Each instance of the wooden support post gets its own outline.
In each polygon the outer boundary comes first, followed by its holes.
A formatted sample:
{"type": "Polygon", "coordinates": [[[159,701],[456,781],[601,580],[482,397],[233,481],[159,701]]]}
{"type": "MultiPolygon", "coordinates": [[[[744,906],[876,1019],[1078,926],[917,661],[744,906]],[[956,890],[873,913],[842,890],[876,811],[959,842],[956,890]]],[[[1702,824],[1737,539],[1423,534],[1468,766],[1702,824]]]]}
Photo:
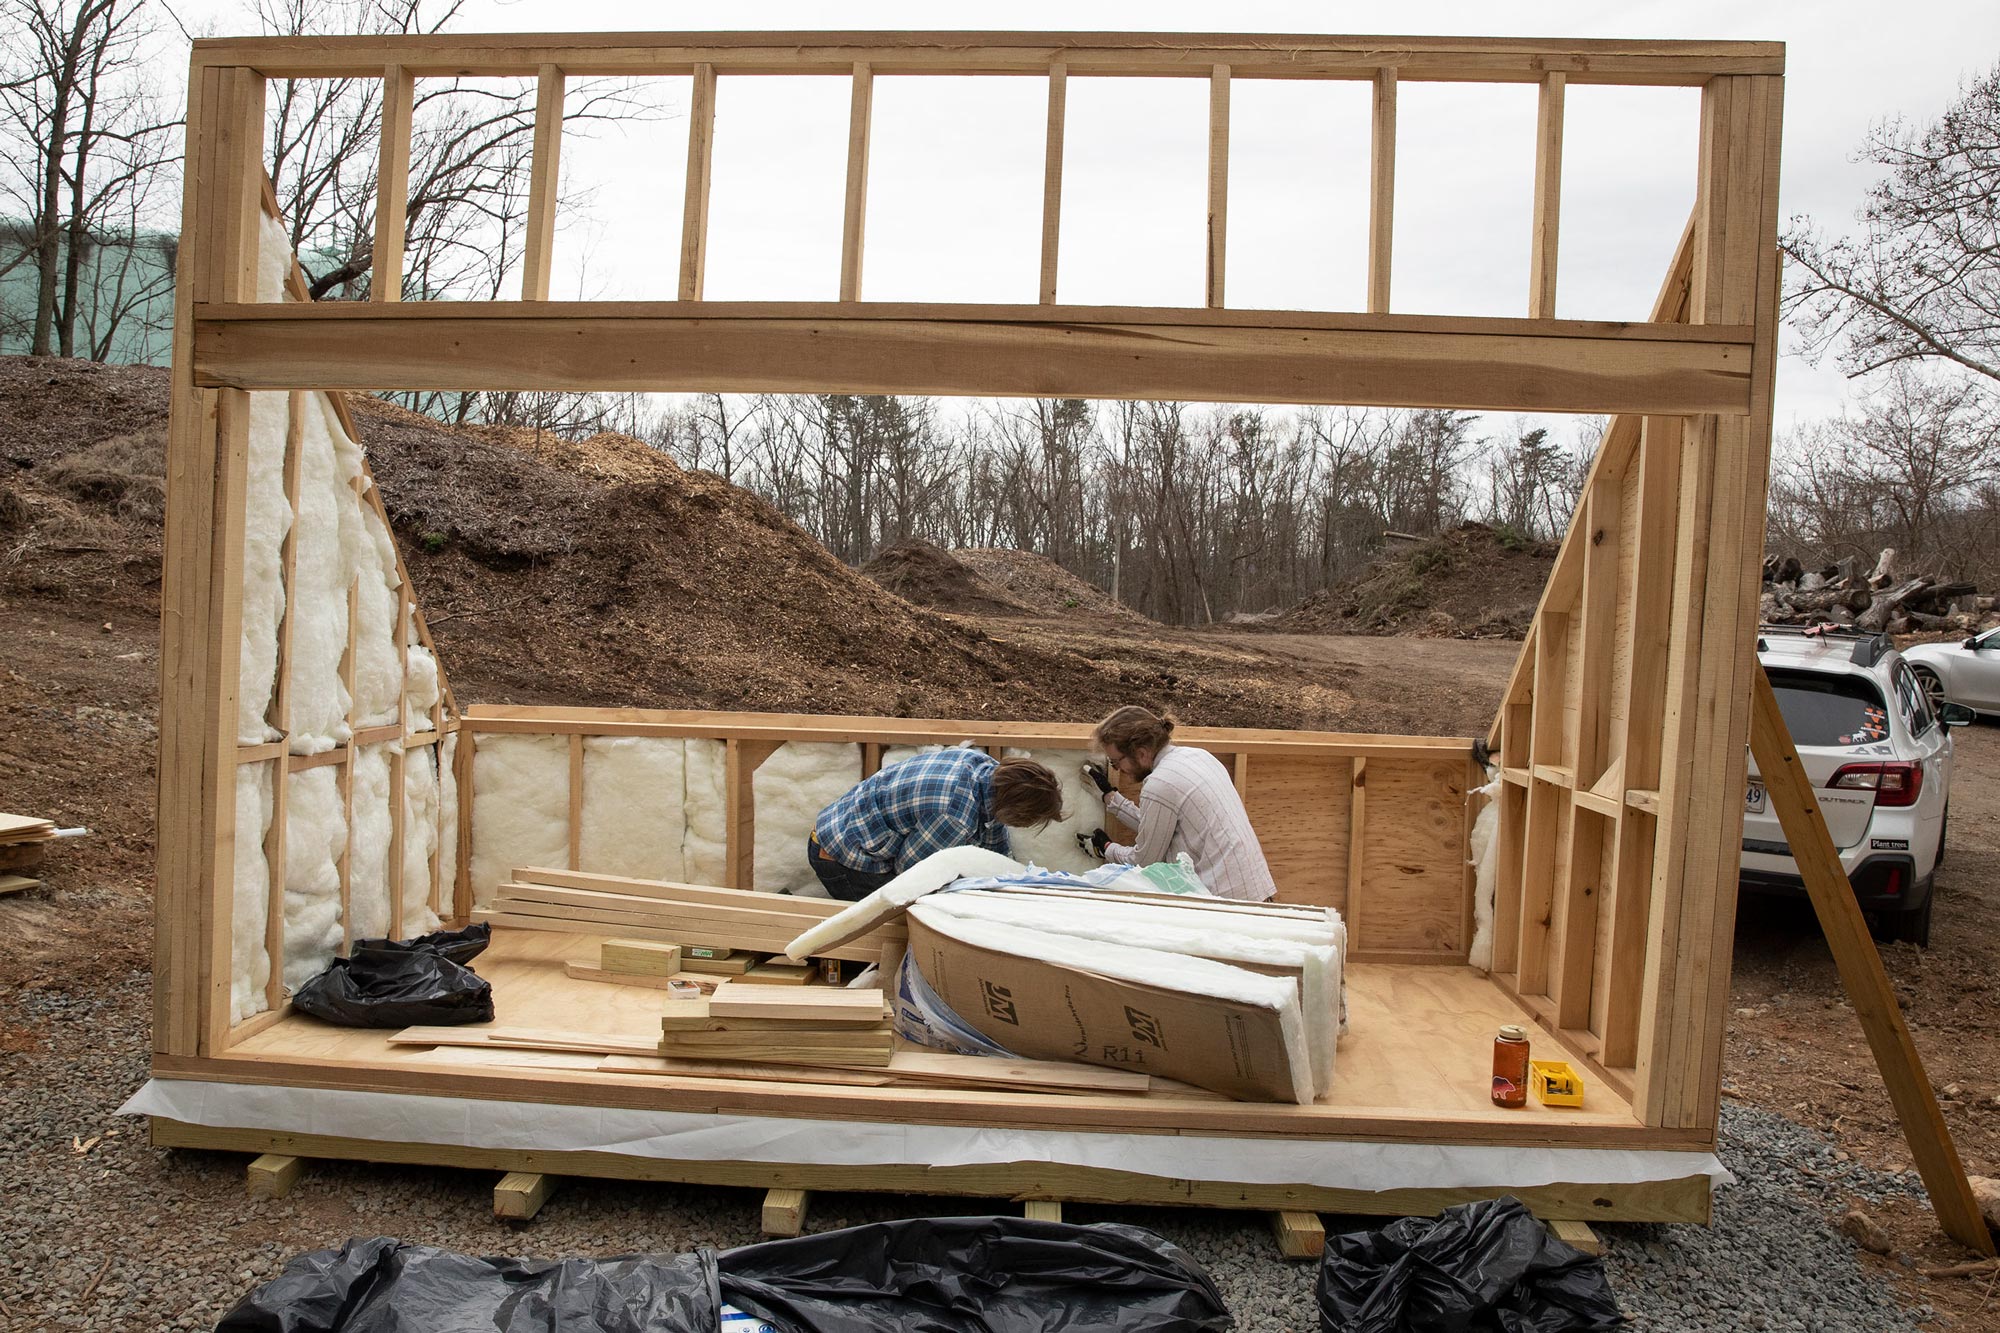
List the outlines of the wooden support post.
{"type": "Polygon", "coordinates": [[[584,797],[584,737],[580,732],[569,736],[568,757],[568,856],[570,869],[581,869],[581,827],[584,797]]]}
{"type": "Polygon", "coordinates": [[[859,62],[853,66],[848,152],[841,256],[840,301],[848,302],[861,300],[872,111],[872,72],[869,63],[859,62]]]}
{"type": "Polygon", "coordinates": [[[1603,1252],[1603,1242],[1590,1224],[1579,1220],[1560,1219],[1546,1222],[1548,1229],[1557,1239],[1587,1255],[1600,1256],[1603,1252]]]}
{"type": "Polygon", "coordinates": [[[1371,148],[1371,183],[1368,270],[1368,307],[1370,313],[1388,313],[1390,305],[1396,148],[1397,71],[1389,65],[1378,71],[1374,80],[1371,148]]]}
{"type": "Polygon", "coordinates": [[[402,278],[409,189],[408,185],[414,100],[414,77],[403,67],[392,63],[384,70],[379,155],[376,224],[372,262],[371,299],[378,302],[399,302],[402,298],[402,278]]]}
{"type": "Polygon", "coordinates": [[[1063,1219],[1063,1204],[1058,1200],[1026,1200],[1023,1205],[1023,1216],[1028,1220],[1062,1223],[1063,1219]]]}
{"type": "Polygon", "coordinates": [[[862,779],[875,775],[881,769],[884,746],[879,742],[864,742],[862,746],[862,779]]]}
{"type": "Polygon", "coordinates": [[[1818,805],[1813,785],[1801,762],[1761,664],[1752,673],[1750,745],[1760,775],[1816,913],[1842,981],[1881,1072],[1916,1165],[1944,1231],[1954,1239],[1980,1253],[1993,1256],[1995,1248],[1886,973],[1818,805]]]}
{"type": "Polygon", "coordinates": [[[522,300],[545,301],[549,297],[556,211],[558,200],[560,155],[563,127],[566,78],[559,66],[545,63],[539,70],[527,222],[525,231],[522,300]]]}
{"type": "Polygon", "coordinates": [[[1322,1222],[1316,1213],[1299,1211],[1277,1211],[1269,1215],[1281,1257],[1290,1260],[1315,1260],[1321,1258],[1324,1252],[1326,1237],[1322,1222]]]}
{"type": "Polygon", "coordinates": [[[1359,949],[1367,947],[1361,943],[1360,926],[1364,916],[1361,907],[1364,896],[1364,853],[1367,833],[1365,796],[1367,776],[1367,759],[1358,757],[1351,761],[1350,825],[1347,852],[1347,872],[1343,914],[1348,933],[1349,949],[1359,949]]]}
{"type": "Polygon", "coordinates": [[[795,1237],[803,1232],[810,1199],[809,1191],[801,1189],[769,1189],[766,1194],[761,1210],[760,1225],[764,1235],[776,1237],[795,1237]]]}
{"type": "Polygon", "coordinates": [[[301,1177],[305,1159],[294,1156],[267,1153],[257,1157],[246,1167],[246,1194],[252,1199],[279,1199],[288,1196],[301,1177]]]}
{"type": "Polygon", "coordinates": [[[283,483],[291,520],[280,548],[281,585],[285,592],[284,609],[278,625],[278,650],[271,721],[281,735],[279,757],[270,767],[273,788],[272,817],[264,842],[269,882],[265,946],[270,964],[265,993],[267,1010],[277,1010],[285,1001],[286,990],[283,978],[284,936],[284,904],[287,848],[286,837],[289,785],[288,751],[291,726],[291,645],[294,623],[294,593],[304,414],[311,406],[307,393],[295,390],[288,395],[288,421],[283,483]]]}
{"type": "Polygon", "coordinates": [[[1043,305],[1056,302],[1059,262],[1059,244],[1066,113],[1066,63],[1056,62],[1049,71],[1047,125],[1045,149],[1039,300],[1043,305]]]}
{"type": "Polygon", "coordinates": [[[712,64],[698,63],[693,72],[689,110],[689,127],[678,296],[681,301],[700,301],[704,295],[706,240],[711,186],[716,94],[716,75],[712,64]]]}
{"type": "Polygon", "coordinates": [[[1546,74],[1541,85],[1538,110],[1529,303],[1530,318],[1556,319],[1556,288],[1566,74],[1558,70],[1546,74]]]}
{"type": "Polygon", "coordinates": [[[507,1173],[495,1186],[493,1194],[493,1209],[496,1219],[523,1221],[532,1219],[553,1193],[559,1178],[545,1173],[516,1171],[507,1173]]]}
{"type": "Polygon", "coordinates": [[[473,895],[470,870],[475,808],[472,773],[476,744],[475,733],[461,726],[453,753],[453,762],[458,808],[456,833],[457,847],[451,917],[460,926],[467,921],[473,908],[473,895]]]}
{"type": "Polygon", "coordinates": [[[726,741],[725,796],[726,859],[728,887],[748,890],[754,888],[754,854],[755,824],[754,771],[784,742],[730,739],[726,741]]]}
{"type": "Polygon", "coordinates": [[[1543,611],[1537,627],[1529,748],[1530,776],[1524,826],[1516,989],[1523,995],[1539,995],[1547,992],[1549,972],[1548,941],[1554,905],[1553,884],[1557,842],[1561,829],[1561,813],[1571,799],[1568,791],[1541,776],[1549,766],[1559,765],[1562,752],[1564,685],[1569,647],[1569,614],[1543,611]]]}
{"type": "Polygon", "coordinates": [[[1212,309],[1225,306],[1226,232],[1229,167],[1230,69],[1228,65],[1216,65],[1211,72],[1208,171],[1207,249],[1205,304],[1212,309]]]}
{"type": "Polygon", "coordinates": [[[1617,619],[1617,575],[1621,535],[1619,529],[1621,472],[1601,473],[1584,498],[1581,515],[1587,535],[1577,630],[1576,728],[1568,847],[1555,897],[1557,959],[1551,969],[1550,990],[1561,1029],[1585,1029],[1590,1022],[1598,918],[1603,899],[1604,849],[1613,829],[1603,814],[1586,806],[1587,795],[1608,762],[1613,640],[1617,619]]]}

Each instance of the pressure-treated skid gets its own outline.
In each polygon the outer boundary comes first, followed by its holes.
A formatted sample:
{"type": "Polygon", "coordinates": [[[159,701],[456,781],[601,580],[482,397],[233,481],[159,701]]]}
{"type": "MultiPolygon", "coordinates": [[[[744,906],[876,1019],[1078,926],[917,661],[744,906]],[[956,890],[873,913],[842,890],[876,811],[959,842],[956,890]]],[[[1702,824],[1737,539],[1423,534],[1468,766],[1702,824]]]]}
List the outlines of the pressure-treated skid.
{"type": "MultiPolygon", "coordinates": [[[[1775,243],[1782,47],[1759,43],[1583,42],[1215,35],[775,33],[213,41],[195,44],[175,349],[164,614],[155,1077],[163,1088],[278,1086],[316,1095],[441,1098],[472,1109],[543,1105],[905,1129],[935,1146],[1016,1130],[1015,1156],[947,1167],[887,1158],[863,1168],[797,1151],[746,1161],[486,1141],[417,1142],[237,1116],[156,1115],[156,1141],[274,1152],[683,1180],[1400,1213],[1512,1187],[1550,1217],[1702,1219],[1708,1211],[1703,1155],[1715,1142],[1769,445],[1778,275],[1775,243]],[[1286,897],[1341,906],[1354,930],[1356,991],[1369,1005],[1342,1048],[1344,1094],[1318,1106],[839,1088],[405,1061],[286,1013],[274,969],[269,1012],[231,1026],[229,1000],[237,766],[353,762],[293,756],[285,740],[245,747],[236,732],[250,395],[351,388],[913,392],[1372,404],[1613,413],[1613,420],[1488,741],[1502,773],[1491,977],[1468,968],[1476,904],[1465,848],[1480,778],[1467,740],[1209,730],[1188,738],[1229,756],[1286,897]],[[1045,79],[1049,94],[1040,305],[884,305],[860,300],[872,82],[877,76],[972,73],[1045,79]],[[1202,309],[1072,307],[1056,303],[1065,90],[1070,76],[1200,77],[1210,86],[1208,277],[1202,309]],[[1225,308],[1230,90],[1234,78],[1366,79],[1375,91],[1368,313],[1324,314],[1225,308]],[[1396,96],[1406,79],[1532,83],[1541,89],[1529,311],[1519,319],[1389,314],[1396,96]],[[850,76],[853,94],[840,301],[720,304],[701,299],[716,78],[806,73],[850,76]],[[1564,93],[1572,81],[1701,87],[1697,205],[1649,322],[1554,320],[1564,93]],[[693,76],[679,302],[565,303],[547,301],[564,78],[595,73],[693,76]],[[541,86],[522,302],[400,302],[399,261],[412,80],[458,74],[534,76],[541,86]],[[255,301],[266,78],[382,77],[385,127],[373,302],[358,306],[255,301]],[[1593,1076],[1586,1112],[1501,1112],[1481,1104],[1478,1036],[1492,1017],[1529,1020],[1593,1076]],[[1535,1180],[1485,1158],[1436,1187],[1417,1177],[1351,1189],[1332,1177],[1353,1146],[1554,1151],[1535,1180]],[[1253,1176],[1240,1157],[1199,1169],[1180,1159],[1221,1145],[1285,1146],[1297,1174],[1253,1176]],[[1622,1149],[1666,1154],[1638,1179],[1611,1164],[1622,1149]],[[1082,1160],[1111,1140],[1138,1147],[1115,1168],[1082,1160]]],[[[929,741],[1080,746],[1082,728],[952,721],[473,709],[462,719],[442,704],[434,719],[401,719],[393,739],[420,748],[456,732],[460,792],[470,793],[480,735],[507,732],[705,737],[727,745],[729,884],[746,887],[758,758],[789,739],[873,746],[929,741]]],[[[533,945],[503,939],[493,959],[499,995],[568,1005],[533,945]]],[[[424,885],[449,916],[471,907],[467,847],[476,807],[459,821],[458,885],[424,885]]]]}

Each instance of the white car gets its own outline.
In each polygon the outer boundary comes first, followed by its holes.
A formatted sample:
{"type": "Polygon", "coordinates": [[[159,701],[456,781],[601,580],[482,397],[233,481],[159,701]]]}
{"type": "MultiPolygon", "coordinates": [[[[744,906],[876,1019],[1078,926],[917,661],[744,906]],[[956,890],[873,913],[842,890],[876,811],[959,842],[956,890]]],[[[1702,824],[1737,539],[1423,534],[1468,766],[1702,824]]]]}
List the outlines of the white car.
{"type": "Polygon", "coordinates": [[[1930,643],[1911,646],[1903,655],[1931,697],[1934,708],[1947,701],[1989,714],[2000,714],[2000,627],[1955,643],[1930,643]]]}
{"type": "MultiPolygon", "coordinates": [[[[1950,727],[1972,719],[1969,710],[1951,707],[1949,721],[1935,709],[1914,671],[1885,636],[1843,631],[1807,634],[1796,628],[1766,626],[1760,631],[1759,654],[1849,879],[1879,938],[1929,944],[1934,869],[1942,858],[1952,766],[1950,727]]],[[[1746,799],[1740,883],[1747,892],[1801,893],[1803,885],[1753,759],[1746,799]]]]}

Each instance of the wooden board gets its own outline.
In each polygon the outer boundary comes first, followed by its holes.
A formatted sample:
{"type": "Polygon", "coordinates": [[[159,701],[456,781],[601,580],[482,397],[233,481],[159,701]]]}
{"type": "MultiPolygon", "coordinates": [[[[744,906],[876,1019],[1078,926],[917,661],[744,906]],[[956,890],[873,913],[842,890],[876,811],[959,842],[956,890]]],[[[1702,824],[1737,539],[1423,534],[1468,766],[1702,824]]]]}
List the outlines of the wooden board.
{"type": "Polygon", "coordinates": [[[41,886],[42,880],[12,874],[0,874],[0,896],[34,889],[41,886]]]}
{"type": "Polygon", "coordinates": [[[719,1018],[796,1019],[866,1026],[880,1022],[886,999],[880,989],[817,988],[797,994],[782,990],[742,989],[739,981],[721,985],[707,1003],[709,1015],[719,1018]]]}

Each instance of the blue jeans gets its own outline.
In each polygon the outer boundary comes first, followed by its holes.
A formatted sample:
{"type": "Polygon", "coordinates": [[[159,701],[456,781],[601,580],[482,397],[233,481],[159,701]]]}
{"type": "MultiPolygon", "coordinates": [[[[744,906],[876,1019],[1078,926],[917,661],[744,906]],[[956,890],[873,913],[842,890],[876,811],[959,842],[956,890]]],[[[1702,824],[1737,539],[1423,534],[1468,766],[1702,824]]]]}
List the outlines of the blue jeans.
{"type": "Polygon", "coordinates": [[[831,897],[844,901],[852,902],[864,899],[895,877],[893,872],[873,872],[854,870],[826,856],[818,845],[816,837],[809,836],[807,849],[809,864],[831,897]]]}

